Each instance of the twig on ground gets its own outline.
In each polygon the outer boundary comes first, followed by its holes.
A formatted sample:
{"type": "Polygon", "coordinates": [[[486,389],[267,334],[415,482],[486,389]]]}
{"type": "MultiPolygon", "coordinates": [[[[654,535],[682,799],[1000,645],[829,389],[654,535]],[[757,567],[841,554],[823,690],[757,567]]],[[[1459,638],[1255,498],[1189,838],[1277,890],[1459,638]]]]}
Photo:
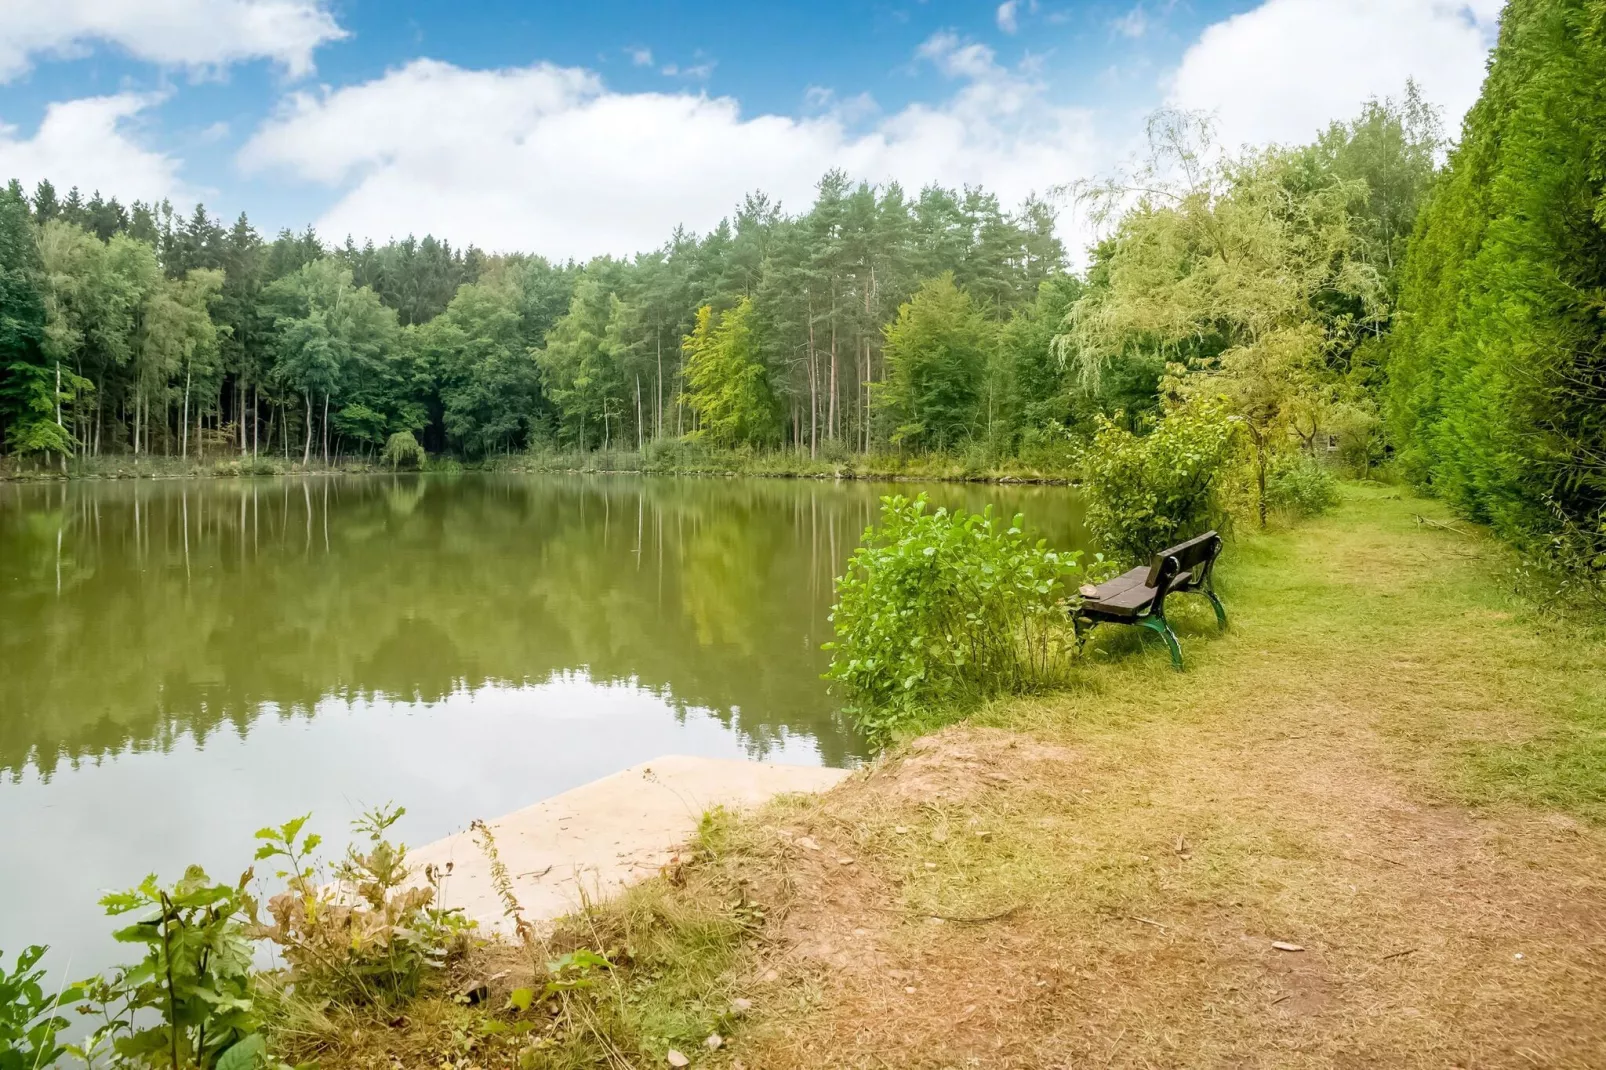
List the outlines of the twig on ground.
{"type": "Polygon", "coordinates": [[[1451,532],[1459,535],[1468,536],[1472,533],[1462,528],[1426,517],[1420,514],[1413,514],[1418,524],[1422,526],[1427,526],[1451,532]]]}
{"type": "Polygon", "coordinates": [[[1118,916],[1124,919],[1141,923],[1157,928],[1163,931],[1168,931],[1171,927],[1153,920],[1139,916],[1122,914],[1118,916]]]}
{"type": "Polygon", "coordinates": [[[1020,911],[1025,904],[1020,903],[999,912],[987,915],[977,916],[956,916],[931,913],[925,913],[919,916],[940,919],[945,921],[963,924],[977,924],[1000,920],[1011,916],[1020,911]]]}
{"type": "Polygon", "coordinates": [[[1386,961],[1414,954],[1418,949],[1413,947],[1383,955],[1379,961],[1386,961]]]}

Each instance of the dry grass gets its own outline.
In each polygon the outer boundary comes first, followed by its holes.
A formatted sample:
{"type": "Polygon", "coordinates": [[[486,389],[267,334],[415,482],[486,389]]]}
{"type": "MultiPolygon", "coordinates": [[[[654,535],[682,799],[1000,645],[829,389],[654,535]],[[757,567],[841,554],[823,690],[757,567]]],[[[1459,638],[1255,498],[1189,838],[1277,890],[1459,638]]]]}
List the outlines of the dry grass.
{"type": "MultiPolygon", "coordinates": [[[[1104,658],[1063,694],[998,704],[873,766],[831,793],[711,827],[698,860],[592,913],[598,941],[653,947],[619,978],[621,1041],[609,1065],[658,1066],[672,1044],[702,1065],[777,1070],[799,1067],[1606,1067],[1606,643],[1576,626],[1539,619],[1506,590],[1504,551],[1478,537],[1416,523],[1432,506],[1371,488],[1352,490],[1339,513],[1311,526],[1234,545],[1224,577],[1233,630],[1217,639],[1207,610],[1190,615],[1183,635],[1190,671],[1172,674],[1161,651],[1110,630],[1104,658]],[[705,1027],[735,1033],[719,1051],[683,1047],[705,1027]],[[718,1018],[738,996],[754,1001],[751,1019],[718,1018]]],[[[581,1065],[552,1050],[537,1065],[581,1065]]],[[[498,1066],[488,1048],[463,1059],[498,1066]]]]}

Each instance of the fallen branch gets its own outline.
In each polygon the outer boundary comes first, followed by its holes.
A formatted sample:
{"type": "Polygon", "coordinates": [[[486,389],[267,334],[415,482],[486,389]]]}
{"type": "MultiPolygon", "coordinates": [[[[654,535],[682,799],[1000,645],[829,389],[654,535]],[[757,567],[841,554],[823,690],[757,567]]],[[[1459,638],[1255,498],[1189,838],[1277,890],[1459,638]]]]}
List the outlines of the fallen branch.
{"type": "Polygon", "coordinates": [[[1470,536],[1472,533],[1456,526],[1432,519],[1419,514],[1413,514],[1419,526],[1427,526],[1447,531],[1464,536],[1470,536]]]}
{"type": "Polygon", "coordinates": [[[1025,904],[1017,904],[997,913],[979,916],[955,916],[931,913],[920,916],[931,918],[937,918],[944,921],[965,924],[979,924],[1003,919],[1013,915],[1021,910],[1025,904]]]}
{"type": "Polygon", "coordinates": [[[1166,925],[1144,917],[1131,915],[1118,915],[1124,919],[1141,923],[1157,928],[1163,931],[1168,931],[1170,927],[1166,925]]]}

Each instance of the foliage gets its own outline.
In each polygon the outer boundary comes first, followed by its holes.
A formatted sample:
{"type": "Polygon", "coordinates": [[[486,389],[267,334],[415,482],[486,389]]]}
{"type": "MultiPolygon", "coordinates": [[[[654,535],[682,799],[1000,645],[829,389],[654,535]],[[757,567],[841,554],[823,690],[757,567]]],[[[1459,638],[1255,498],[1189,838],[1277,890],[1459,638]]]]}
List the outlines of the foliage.
{"type": "Polygon", "coordinates": [[[110,1051],[116,1061],[133,1065],[181,1070],[231,1066],[243,1056],[230,1053],[259,1051],[258,1016],[252,993],[251,949],[244,926],[245,888],[253,875],[249,870],[236,885],[213,884],[201,867],[191,866],[174,886],[162,889],[153,874],[131,891],[109,894],[100,901],[111,917],[143,912],[145,917],[113,934],[119,942],[145,946],[143,960],[85,983],[86,1001],[98,1007],[101,1021],[84,1046],[72,1049],[89,1063],[110,1051]]]}
{"type": "Polygon", "coordinates": [[[877,403],[892,419],[891,442],[921,449],[943,450],[958,445],[976,429],[984,376],[992,344],[992,328],[976,309],[969,294],[957,288],[951,271],[922,284],[909,302],[899,307],[897,319],[885,327],[885,357],[888,369],[887,381],[878,385],[877,403]]]}
{"type": "Polygon", "coordinates": [[[753,309],[751,300],[745,297],[716,320],[709,305],[698,308],[695,329],[682,343],[686,354],[687,403],[699,418],[700,425],[694,435],[722,447],[768,444],[779,437],[779,414],[766,369],[757,357],[752,325],[753,309]]]}
{"type": "Polygon", "coordinates": [[[1403,473],[1476,520],[1489,522],[1504,535],[1532,545],[1551,541],[1571,565],[1600,577],[1587,548],[1606,515],[1606,215],[1606,93],[1599,73],[1606,68],[1606,8],[1597,0],[1515,0],[1506,8],[1487,80],[1410,245],[1401,292],[1402,322],[1389,347],[1386,415],[1403,473]]]}
{"type": "Polygon", "coordinates": [[[1279,454],[1272,462],[1268,475],[1267,500],[1270,507],[1301,518],[1319,515],[1333,508],[1339,501],[1338,481],[1330,468],[1308,453],[1290,450],[1279,454]]]}
{"type": "Polygon", "coordinates": [[[1079,572],[1078,553],[1057,553],[1025,533],[1021,516],[1006,523],[988,511],[980,515],[929,510],[923,494],[912,501],[898,495],[882,499],[881,527],[869,529],[836,585],[836,601],[831,614],[835,635],[827,678],[840,684],[848,700],[846,708],[869,737],[884,742],[938,704],[962,705],[993,695],[1031,690],[1057,680],[1074,648],[1067,611],[1077,598],[1066,582],[1079,572]]]}
{"type": "Polygon", "coordinates": [[[352,845],[329,875],[312,858],[322,838],[304,830],[309,815],[258,832],[257,860],[282,859],[288,868],[277,873],[288,887],[266,903],[267,922],[260,920],[256,902],[246,903],[252,922],[248,931],[253,938],[269,940],[278,947],[288,965],[288,980],[299,997],[354,1003],[388,1004],[415,994],[423,977],[466,949],[468,925],[457,912],[439,907],[435,873],[426,873],[430,886],[409,886],[415,871],[407,863],[407,847],[389,842],[388,831],[406,811],[396,806],[372,809],[352,823],[354,830],[369,840],[366,851],[352,845]]]}
{"type": "Polygon", "coordinates": [[[1083,190],[1097,219],[1115,224],[1110,236],[1096,250],[1088,288],[1073,307],[1056,348],[1079,367],[1084,385],[1099,388],[1111,371],[1161,360],[1173,367],[1160,391],[1173,397],[1229,397],[1253,450],[1262,522],[1266,507],[1266,479],[1272,459],[1296,440],[1309,448],[1323,433],[1367,434],[1373,426],[1372,371],[1357,355],[1387,327],[1401,233],[1421,198],[1438,139],[1435,117],[1421,103],[1412,87],[1403,104],[1373,101],[1353,124],[1334,124],[1314,147],[1294,150],[1275,147],[1232,155],[1217,151],[1208,121],[1184,113],[1160,112],[1149,124],[1151,156],[1135,175],[1083,190]]]}
{"type": "Polygon", "coordinates": [[[392,433],[387,440],[381,458],[382,462],[390,466],[393,470],[399,467],[422,468],[427,460],[427,455],[410,430],[392,433]]]}
{"type": "Polygon", "coordinates": [[[1154,553],[1223,523],[1222,484],[1233,458],[1234,429],[1241,423],[1221,401],[1196,400],[1167,413],[1148,434],[1135,434],[1109,418],[1100,418],[1097,429],[1082,458],[1087,525],[1097,547],[1122,564],[1145,562],[1154,553]]]}
{"type": "Polygon", "coordinates": [[[79,986],[64,988],[54,996],[48,994],[43,985],[45,971],[35,968],[48,949],[38,945],[25,948],[17,957],[14,968],[7,973],[0,955],[0,1070],[32,1070],[53,1065],[66,1050],[58,1043],[58,1035],[71,1024],[58,1012],[79,1002],[83,994],[79,986]]]}

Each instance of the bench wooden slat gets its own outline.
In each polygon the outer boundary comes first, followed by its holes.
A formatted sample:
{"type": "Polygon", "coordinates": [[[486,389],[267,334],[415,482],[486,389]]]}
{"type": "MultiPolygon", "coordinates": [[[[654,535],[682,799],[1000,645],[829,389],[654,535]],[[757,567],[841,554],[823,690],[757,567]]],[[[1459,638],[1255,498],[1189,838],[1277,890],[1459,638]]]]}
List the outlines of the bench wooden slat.
{"type": "Polygon", "coordinates": [[[1155,554],[1149,566],[1139,566],[1094,588],[1084,599],[1077,615],[1077,627],[1095,625],[1101,621],[1140,625],[1159,632],[1166,640],[1176,669],[1182,667],[1180,647],[1164,615],[1165,598],[1172,594],[1198,592],[1206,595],[1215,609],[1219,626],[1226,627],[1225,611],[1210,584],[1212,568],[1223,547],[1218,532],[1211,531],[1155,554]]]}

